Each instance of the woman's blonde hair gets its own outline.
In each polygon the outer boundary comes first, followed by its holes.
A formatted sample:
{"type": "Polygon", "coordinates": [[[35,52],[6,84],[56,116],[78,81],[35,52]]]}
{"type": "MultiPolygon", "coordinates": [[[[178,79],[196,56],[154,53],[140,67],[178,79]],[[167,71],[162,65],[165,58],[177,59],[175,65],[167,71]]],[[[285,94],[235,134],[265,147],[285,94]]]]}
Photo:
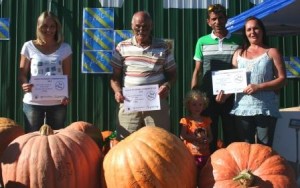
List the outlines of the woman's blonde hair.
{"type": "Polygon", "coordinates": [[[61,44],[63,41],[62,29],[61,24],[59,20],[56,15],[55,16],[52,12],[46,11],[45,11],[41,13],[42,14],[38,17],[37,24],[36,32],[37,42],[39,44],[43,44],[45,43],[42,32],[41,33],[41,28],[45,19],[47,18],[51,18],[56,24],[56,28],[55,41],[59,44],[61,44]]]}
{"type": "Polygon", "coordinates": [[[203,107],[204,109],[208,107],[209,101],[209,100],[205,93],[202,92],[198,90],[192,90],[188,92],[186,96],[184,102],[184,106],[185,104],[186,109],[188,109],[188,106],[190,102],[196,100],[201,99],[203,103],[203,107]]]}

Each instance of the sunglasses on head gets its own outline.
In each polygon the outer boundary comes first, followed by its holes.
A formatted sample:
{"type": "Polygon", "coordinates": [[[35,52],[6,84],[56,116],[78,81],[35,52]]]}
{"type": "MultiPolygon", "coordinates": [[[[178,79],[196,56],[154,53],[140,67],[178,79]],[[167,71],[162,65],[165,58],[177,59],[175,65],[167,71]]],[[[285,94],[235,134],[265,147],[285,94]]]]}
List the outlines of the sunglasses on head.
{"type": "Polygon", "coordinates": [[[211,12],[225,12],[226,11],[224,6],[223,6],[220,4],[212,4],[214,5],[210,5],[208,8],[208,11],[211,12]]]}

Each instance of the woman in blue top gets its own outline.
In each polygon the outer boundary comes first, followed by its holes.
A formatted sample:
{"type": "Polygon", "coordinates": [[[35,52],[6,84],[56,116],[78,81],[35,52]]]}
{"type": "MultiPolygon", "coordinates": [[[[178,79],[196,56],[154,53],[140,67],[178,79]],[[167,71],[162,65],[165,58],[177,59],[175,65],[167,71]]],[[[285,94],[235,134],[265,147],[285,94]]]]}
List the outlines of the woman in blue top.
{"type": "MultiPolygon", "coordinates": [[[[284,86],[286,78],[286,73],[283,59],[279,51],[266,45],[266,31],[262,21],[254,17],[250,17],[246,20],[243,32],[244,44],[235,52],[232,61],[233,66],[236,68],[245,68],[247,72],[247,86],[243,91],[243,93],[237,93],[235,97],[235,102],[231,114],[235,115],[236,127],[238,135],[239,141],[243,141],[251,143],[255,143],[255,134],[257,137],[257,142],[271,147],[273,140],[277,118],[280,116],[279,109],[279,90],[284,86]]],[[[228,95],[223,95],[226,97],[220,97],[218,102],[222,102],[228,95]]]]}

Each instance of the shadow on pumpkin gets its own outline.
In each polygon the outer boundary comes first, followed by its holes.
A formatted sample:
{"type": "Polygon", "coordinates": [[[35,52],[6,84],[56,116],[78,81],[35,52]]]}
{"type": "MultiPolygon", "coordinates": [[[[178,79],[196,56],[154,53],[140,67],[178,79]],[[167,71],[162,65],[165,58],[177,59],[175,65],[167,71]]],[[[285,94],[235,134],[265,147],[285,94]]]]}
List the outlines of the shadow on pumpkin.
{"type": "Polygon", "coordinates": [[[274,187],[272,183],[270,182],[272,181],[264,180],[257,176],[255,176],[254,178],[253,185],[251,186],[256,187],[256,185],[260,185],[258,187],[268,188],[272,188],[274,187]]]}
{"type": "Polygon", "coordinates": [[[13,158],[16,157],[18,157],[20,155],[21,151],[18,143],[15,143],[11,144],[5,149],[1,158],[1,163],[6,164],[10,164],[18,160],[16,159],[18,158],[13,158]],[[13,156],[14,156],[15,157],[11,157],[13,156]]]}
{"type": "Polygon", "coordinates": [[[6,188],[29,188],[27,186],[19,182],[8,181],[4,186],[6,188]]]}

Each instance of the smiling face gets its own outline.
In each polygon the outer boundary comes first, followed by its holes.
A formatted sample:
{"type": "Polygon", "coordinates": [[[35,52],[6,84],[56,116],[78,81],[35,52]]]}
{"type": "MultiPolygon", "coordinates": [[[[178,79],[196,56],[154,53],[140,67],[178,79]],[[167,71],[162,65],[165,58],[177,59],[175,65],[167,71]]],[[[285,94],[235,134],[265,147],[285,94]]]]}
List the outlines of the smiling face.
{"type": "Polygon", "coordinates": [[[245,33],[248,40],[250,44],[261,44],[263,39],[263,33],[262,28],[261,28],[256,20],[250,20],[246,22],[245,27],[245,33]]]}
{"type": "Polygon", "coordinates": [[[39,16],[39,17],[37,21],[37,25],[36,32],[37,40],[38,44],[43,44],[50,40],[54,40],[55,42],[59,44],[62,42],[63,42],[63,38],[61,28],[61,24],[57,17],[53,13],[46,11],[39,16]]]}
{"type": "Polygon", "coordinates": [[[217,33],[221,33],[227,31],[225,26],[226,26],[227,19],[226,15],[222,12],[217,13],[213,12],[212,12],[210,13],[209,14],[209,18],[207,19],[207,23],[213,30],[215,34],[217,33]]]}
{"type": "Polygon", "coordinates": [[[42,34],[44,39],[46,40],[49,39],[55,39],[55,36],[57,32],[57,26],[56,22],[50,17],[48,17],[41,23],[40,28],[40,30],[42,34]]]}
{"type": "Polygon", "coordinates": [[[135,36],[137,43],[141,45],[147,45],[151,43],[151,37],[152,25],[152,21],[150,15],[145,12],[141,12],[143,11],[133,14],[135,15],[133,16],[131,26],[135,36]]]}

